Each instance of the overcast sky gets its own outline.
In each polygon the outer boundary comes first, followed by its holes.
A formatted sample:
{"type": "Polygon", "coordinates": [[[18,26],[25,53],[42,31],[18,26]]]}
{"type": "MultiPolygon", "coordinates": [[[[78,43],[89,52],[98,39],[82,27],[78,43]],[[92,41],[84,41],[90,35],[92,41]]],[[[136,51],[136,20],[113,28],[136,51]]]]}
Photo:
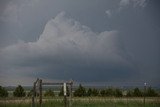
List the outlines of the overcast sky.
{"type": "Polygon", "coordinates": [[[47,81],[73,80],[79,82],[107,82],[124,84],[126,83],[142,84],[146,82],[151,85],[160,86],[160,16],[159,7],[160,3],[159,0],[1,0],[0,3],[0,85],[16,85],[20,84],[25,85],[31,85],[35,81],[37,77],[44,79],[47,81]]]}

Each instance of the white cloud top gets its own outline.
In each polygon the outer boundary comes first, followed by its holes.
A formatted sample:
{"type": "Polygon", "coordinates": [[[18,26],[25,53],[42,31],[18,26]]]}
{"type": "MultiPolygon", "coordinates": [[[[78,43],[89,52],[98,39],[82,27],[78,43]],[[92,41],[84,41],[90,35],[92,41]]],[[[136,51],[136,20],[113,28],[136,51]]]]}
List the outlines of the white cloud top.
{"type": "Polygon", "coordinates": [[[14,45],[6,47],[6,48],[2,50],[5,55],[3,56],[7,56],[8,60],[10,58],[18,58],[19,61],[21,56],[24,58],[27,57],[33,57],[41,55],[44,56],[51,55],[49,56],[53,57],[57,55],[62,55],[62,57],[75,55],[78,57],[85,57],[85,55],[88,55],[93,58],[98,59],[100,58],[121,60],[122,61],[127,60],[122,57],[126,53],[118,36],[117,31],[106,31],[99,33],[94,33],[91,29],[86,26],[82,25],[78,22],[72,19],[70,19],[65,16],[65,12],[61,12],[61,13],[57,15],[54,19],[51,20],[47,23],[43,32],[40,36],[38,41],[34,42],[25,43],[23,42],[22,41],[14,45]]]}

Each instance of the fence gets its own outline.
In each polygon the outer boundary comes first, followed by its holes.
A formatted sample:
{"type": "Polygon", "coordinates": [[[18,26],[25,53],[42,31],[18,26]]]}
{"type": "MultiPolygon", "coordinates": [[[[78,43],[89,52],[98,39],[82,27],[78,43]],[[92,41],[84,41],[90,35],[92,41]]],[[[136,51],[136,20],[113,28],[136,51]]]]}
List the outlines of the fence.
{"type": "Polygon", "coordinates": [[[35,98],[37,95],[38,92],[39,94],[39,106],[42,107],[42,86],[53,85],[63,86],[64,88],[64,107],[71,106],[72,96],[72,91],[73,81],[71,80],[68,82],[49,82],[51,83],[47,82],[43,82],[41,78],[40,80],[39,78],[34,82],[33,87],[32,102],[32,107],[35,107],[35,98]],[[70,101],[69,99],[69,105],[67,105],[67,96],[66,92],[67,94],[66,90],[66,86],[69,85],[70,86],[69,93],[69,97],[70,101]]]}

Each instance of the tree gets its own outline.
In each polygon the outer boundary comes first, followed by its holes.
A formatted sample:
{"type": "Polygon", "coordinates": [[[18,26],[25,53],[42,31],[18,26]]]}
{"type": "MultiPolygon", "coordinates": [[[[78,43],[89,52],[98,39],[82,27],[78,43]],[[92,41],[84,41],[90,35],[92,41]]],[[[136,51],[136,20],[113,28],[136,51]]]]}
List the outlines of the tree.
{"type": "Polygon", "coordinates": [[[133,93],[130,89],[128,92],[127,90],[127,95],[125,96],[129,97],[132,97],[133,95],[133,93]]]}
{"type": "Polygon", "coordinates": [[[27,94],[28,97],[31,97],[33,94],[33,90],[31,89],[27,94]]]}
{"type": "Polygon", "coordinates": [[[150,87],[147,89],[146,96],[151,97],[153,97],[158,96],[158,95],[155,90],[150,87]]]}
{"type": "Polygon", "coordinates": [[[109,88],[105,90],[105,95],[108,96],[114,96],[115,94],[114,89],[113,88],[109,88]]]}
{"type": "Polygon", "coordinates": [[[98,96],[99,94],[98,90],[94,88],[94,89],[89,88],[86,94],[88,96],[98,96]]]}
{"type": "Polygon", "coordinates": [[[90,87],[87,92],[87,96],[91,96],[92,94],[92,89],[90,87]]]}
{"type": "Polygon", "coordinates": [[[8,92],[4,87],[0,86],[0,97],[8,97],[8,92]]]}
{"type": "Polygon", "coordinates": [[[102,97],[106,96],[106,91],[105,90],[101,90],[100,93],[100,94],[102,97]]]}
{"type": "Polygon", "coordinates": [[[54,97],[55,96],[54,92],[50,89],[46,91],[44,95],[45,96],[54,97]]]}
{"type": "MultiPolygon", "coordinates": [[[[59,96],[64,96],[64,92],[63,85],[60,91],[59,96]]],[[[70,95],[69,88],[67,85],[66,88],[67,93],[66,93],[68,97],[70,95]]]]}
{"type": "Polygon", "coordinates": [[[115,96],[118,97],[122,97],[123,95],[121,90],[117,88],[116,90],[115,88],[115,96]]]}
{"type": "Polygon", "coordinates": [[[20,85],[18,85],[14,91],[13,94],[15,97],[24,97],[26,94],[26,92],[25,92],[23,87],[20,85]]]}
{"type": "Polygon", "coordinates": [[[133,94],[133,96],[137,97],[141,97],[142,96],[142,92],[138,89],[140,88],[135,88],[133,94]]]}
{"type": "Polygon", "coordinates": [[[83,97],[81,96],[86,96],[86,89],[80,84],[77,90],[75,90],[74,95],[74,96],[83,97]]]}
{"type": "Polygon", "coordinates": [[[99,94],[98,90],[94,88],[92,91],[92,94],[90,95],[94,96],[98,96],[99,94]]]}

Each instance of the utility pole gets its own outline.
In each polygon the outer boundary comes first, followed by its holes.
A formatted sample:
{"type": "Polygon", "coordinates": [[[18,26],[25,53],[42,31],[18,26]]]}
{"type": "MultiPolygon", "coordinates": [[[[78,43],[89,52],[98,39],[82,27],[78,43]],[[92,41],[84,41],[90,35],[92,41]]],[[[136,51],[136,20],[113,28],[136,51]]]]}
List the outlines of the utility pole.
{"type": "Polygon", "coordinates": [[[144,86],[144,91],[143,98],[144,96],[143,103],[144,107],[145,107],[145,103],[146,91],[146,87],[147,83],[145,81],[144,86]]]}

